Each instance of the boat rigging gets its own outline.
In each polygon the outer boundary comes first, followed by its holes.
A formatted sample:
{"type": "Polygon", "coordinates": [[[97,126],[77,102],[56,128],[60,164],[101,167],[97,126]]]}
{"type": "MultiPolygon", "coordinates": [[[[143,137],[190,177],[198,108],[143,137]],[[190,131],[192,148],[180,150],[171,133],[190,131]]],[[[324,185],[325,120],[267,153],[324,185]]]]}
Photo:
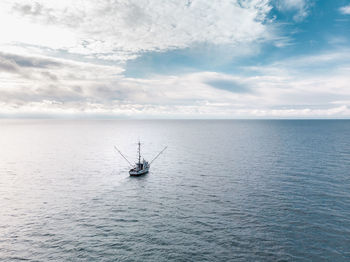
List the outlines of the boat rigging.
{"type": "Polygon", "coordinates": [[[149,172],[150,166],[167,148],[167,146],[165,147],[149,162],[144,159],[141,161],[141,144],[139,140],[138,145],[138,162],[136,162],[133,166],[131,163],[124,155],[116,146],[114,146],[115,150],[126,160],[131,167],[131,168],[129,171],[130,176],[140,176],[145,174],[149,172]]]}

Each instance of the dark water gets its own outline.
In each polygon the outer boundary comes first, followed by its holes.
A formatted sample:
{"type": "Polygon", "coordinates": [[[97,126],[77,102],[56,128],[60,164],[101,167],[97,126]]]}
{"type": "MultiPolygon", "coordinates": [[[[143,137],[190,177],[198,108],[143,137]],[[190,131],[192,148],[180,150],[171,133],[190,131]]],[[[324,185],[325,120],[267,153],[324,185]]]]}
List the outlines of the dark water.
{"type": "Polygon", "coordinates": [[[350,121],[123,121],[1,120],[0,125],[0,261],[58,261],[350,261],[350,121]],[[113,151],[113,145],[117,143],[129,158],[136,159],[136,143],[139,137],[144,143],[144,156],[149,160],[167,144],[169,149],[153,165],[149,174],[140,178],[129,178],[127,163],[113,151]]]}

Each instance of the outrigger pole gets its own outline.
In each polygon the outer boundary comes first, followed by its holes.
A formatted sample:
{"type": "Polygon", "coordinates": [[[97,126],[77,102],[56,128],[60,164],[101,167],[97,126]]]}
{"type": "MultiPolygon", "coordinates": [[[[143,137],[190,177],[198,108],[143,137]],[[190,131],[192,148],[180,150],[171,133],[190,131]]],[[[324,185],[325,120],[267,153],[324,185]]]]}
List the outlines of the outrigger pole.
{"type": "Polygon", "coordinates": [[[132,166],[131,162],[125,157],[119,149],[115,146],[114,147],[119,154],[131,165],[129,166],[132,166]]]}
{"type": "Polygon", "coordinates": [[[167,148],[167,146],[159,153],[158,154],[150,163],[151,164],[164,152],[167,148]]]}

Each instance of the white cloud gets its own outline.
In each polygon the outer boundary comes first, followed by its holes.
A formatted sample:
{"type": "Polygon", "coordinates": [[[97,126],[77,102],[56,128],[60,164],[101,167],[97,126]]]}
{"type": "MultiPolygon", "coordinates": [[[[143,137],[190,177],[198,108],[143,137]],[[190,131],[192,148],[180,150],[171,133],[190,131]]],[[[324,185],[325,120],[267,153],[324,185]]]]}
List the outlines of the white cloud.
{"type": "MultiPolygon", "coordinates": [[[[118,78],[123,71],[122,68],[115,66],[96,65],[88,63],[70,61],[62,59],[54,59],[49,57],[39,56],[29,56],[14,54],[0,52],[0,101],[9,105],[19,106],[28,104],[32,102],[49,101],[57,102],[78,101],[85,101],[88,99],[94,99],[93,94],[100,88],[102,91],[104,85],[108,84],[118,78]]],[[[96,100],[100,99],[101,95],[96,97],[96,100]]]]}
{"type": "MultiPolygon", "coordinates": [[[[303,57],[288,59],[266,65],[246,68],[248,74],[234,75],[212,72],[201,72],[176,75],[154,75],[146,79],[123,76],[122,62],[135,58],[144,52],[161,52],[173,49],[192,47],[199,44],[221,45],[219,49],[228,46],[241,47],[231,52],[229,59],[237,53],[249,54],[258,48],[261,41],[270,41],[286,45],[289,40],[278,35],[275,26],[266,18],[271,8],[268,0],[226,1],[162,1],[158,0],[142,1],[105,0],[93,1],[1,1],[0,6],[0,110],[0,115],[87,115],[153,117],[282,117],[350,117],[349,107],[350,93],[348,84],[350,80],[349,49],[303,57]],[[334,69],[316,75],[309,71],[323,69],[321,65],[334,65],[334,69]],[[122,63],[108,64],[106,60],[114,60],[122,63]],[[52,55],[63,56],[54,59],[52,55]]],[[[302,19],[307,15],[309,4],[303,0],[280,1],[280,8],[298,13],[295,19],[302,19]]]]}
{"type": "Polygon", "coordinates": [[[280,11],[291,12],[295,12],[293,19],[298,22],[301,21],[308,16],[309,11],[308,10],[310,5],[310,1],[308,0],[276,0],[276,6],[280,11]]]}
{"type": "Polygon", "coordinates": [[[185,74],[175,76],[169,75],[156,75],[148,79],[128,78],[122,75],[122,68],[115,66],[105,66],[88,63],[80,63],[40,56],[34,57],[22,56],[5,53],[1,53],[0,74],[0,115],[70,115],[152,117],[190,117],[200,118],[221,117],[225,118],[240,117],[350,117],[349,107],[350,93],[349,87],[350,77],[350,66],[343,63],[343,67],[335,73],[331,72],[320,75],[302,75],[297,69],[302,62],[311,65],[322,63],[328,64],[334,60],[339,61],[342,56],[340,52],[333,54],[321,54],[317,56],[304,57],[302,61],[297,59],[284,60],[274,64],[259,67],[247,68],[248,72],[259,72],[253,76],[233,75],[211,72],[204,72],[185,74]]]}
{"type": "Polygon", "coordinates": [[[348,6],[344,6],[339,9],[342,14],[346,15],[350,15],[350,5],[346,5],[348,6]]]}
{"type": "Polygon", "coordinates": [[[33,44],[51,48],[68,50],[69,52],[95,56],[102,59],[123,60],[133,58],[140,53],[148,51],[165,51],[170,49],[185,48],[197,43],[222,44],[229,44],[234,45],[242,43],[248,44],[254,42],[267,40],[273,37],[273,27],[266,18],[271,8],[268,0],[225,1],[208,1],[204,0],[190,1],[164,1],[158,0],[142,1],[132,0],[128,1],[122,0],[110,1],[106,0],[94,1],[57,1],[39,0],[34,2],[29,1],[6,1],[1,3],[0,22],[0,28],[2,32],[1,42],[20,42],[26,44],[33,44]]]}

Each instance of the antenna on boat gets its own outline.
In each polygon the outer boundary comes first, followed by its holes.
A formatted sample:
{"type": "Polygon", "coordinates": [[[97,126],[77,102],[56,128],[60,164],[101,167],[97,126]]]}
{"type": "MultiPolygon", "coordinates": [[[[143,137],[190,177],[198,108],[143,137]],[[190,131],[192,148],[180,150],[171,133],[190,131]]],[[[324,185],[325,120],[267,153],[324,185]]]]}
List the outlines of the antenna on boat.
{"type": "Polygon", "coordinates": [[[152,164],[163,152],[167,149],[167,145],[165,148],[156,155],[156,157],[154,157],[154,159],[149,163],[152,164]]]}
{"type": "Polygon", "coordinates": [[[114,147],[119,154],[128,162],[130,166],[132,166],[131,162],[125,157],[119,149],[115,146],[114,147]]]}

